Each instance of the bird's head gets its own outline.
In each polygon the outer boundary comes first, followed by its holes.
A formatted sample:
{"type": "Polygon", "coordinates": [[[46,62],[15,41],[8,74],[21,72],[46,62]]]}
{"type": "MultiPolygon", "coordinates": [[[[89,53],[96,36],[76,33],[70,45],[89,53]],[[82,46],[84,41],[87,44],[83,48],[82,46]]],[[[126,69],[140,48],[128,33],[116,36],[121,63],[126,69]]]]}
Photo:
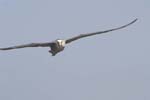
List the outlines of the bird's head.
{"type": "Polygon", "coordinates": [[[56,40],[60,46],[65,47],[66,41],[61,39],[58,39],[56,40]]]}

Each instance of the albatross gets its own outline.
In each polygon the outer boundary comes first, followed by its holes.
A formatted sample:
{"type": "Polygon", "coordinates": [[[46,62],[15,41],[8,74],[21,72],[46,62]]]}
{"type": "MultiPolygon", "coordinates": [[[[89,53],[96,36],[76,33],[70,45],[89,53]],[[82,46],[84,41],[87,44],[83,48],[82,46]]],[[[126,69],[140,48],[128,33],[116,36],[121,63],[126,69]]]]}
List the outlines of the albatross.
{"type": "Polygon", "coordinates": [[[66,44],[68,44],[74,41],[82,38],[91,36],[101,34],[106,33],[117,30],[124,28],[136,22],[138,20],[136,19],[127,24],[119,27],[106,30],[97,32],[89,33],[81,34],[68,39],[58,39],[51,42],[39,43],[32,43],[20,45],[3,48],[0,48],[0,50],[8,50],[17,49],[29,47],[50,47],[49,53],[53,54],[51,55],[54,56],[58,53],[64,50],[66,44]]]}

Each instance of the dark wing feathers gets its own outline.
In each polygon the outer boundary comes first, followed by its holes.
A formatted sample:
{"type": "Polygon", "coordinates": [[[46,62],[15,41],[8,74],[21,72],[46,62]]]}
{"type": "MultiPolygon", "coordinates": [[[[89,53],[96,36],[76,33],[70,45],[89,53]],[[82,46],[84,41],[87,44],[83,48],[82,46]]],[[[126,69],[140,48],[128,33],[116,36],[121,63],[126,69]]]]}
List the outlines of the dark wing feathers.
{"type": "Polygon", "coordinates": [[[127,24],[120,27],[107,30],[98,32],[90,33],[85,34],[81,34],[72,38],[66,40],[66,43],[69,43],[73,41],[77,40],[81,38],[90,36],[99,34],[106,33],[112,31],[118,30],[126,27],[132,24],[138,20],[136,19],[131,22],[127,24]]]}
{"type": "MultiPolygon", "coordinates": [[[[106,33],[112,31],[118,30],[126,27],[132,24],[138,20],[136,19],[131,22],[125,25],[120,27],[107,30],[98,32],[83,34],[81,34],[72,38],[66,40],[66,43],[69,43],[73,41],[77,40],[81,38],[90,36],[99,34],[106,33]]],[[[0,48],[0,50],[7,50],[16,49],[30,47],[49,47],[53,46],[54,42],[49,42],[45,43],[33,43],[27,44],[16,46],[9,47],[5,48],[0,48]]]]}
{"type": "Polygon", "coordinates": [[[0,48],[0,50],[7,50],[16,49],[30,47],[48,47],[52,45],[54,43],[52,42],[49,42],[45,43],[33,43],[21,45],[15,46],[4,48],[0,48]]]}

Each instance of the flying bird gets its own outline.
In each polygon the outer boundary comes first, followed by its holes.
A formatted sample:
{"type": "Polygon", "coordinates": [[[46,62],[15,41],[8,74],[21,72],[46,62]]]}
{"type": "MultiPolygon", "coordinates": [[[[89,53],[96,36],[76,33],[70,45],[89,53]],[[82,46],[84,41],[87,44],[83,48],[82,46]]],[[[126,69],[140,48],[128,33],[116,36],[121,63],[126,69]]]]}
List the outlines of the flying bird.
{"type": "Polygon", "coordinates": [[[49,53],[53,54],[51,55],[54,56],[58,53],[64,50],[66,44],[70,43],[76,40],[86,37],[96,35],[105,33],[117,30],[124,28],[136,22],[138,20],[136,19],[131,22],[125,25],[119,27],[106,30],[97,32],[82,34],[79,35],[65,40],[66,39],[58,39],[54,41],[50,42],[40,43],[33,43],[21,45],[8,47],[4,48],[0,48],[0,50],[9,50],[22,48],[31,47],[50,47],[51,49],[50,48],[49,53]]]}

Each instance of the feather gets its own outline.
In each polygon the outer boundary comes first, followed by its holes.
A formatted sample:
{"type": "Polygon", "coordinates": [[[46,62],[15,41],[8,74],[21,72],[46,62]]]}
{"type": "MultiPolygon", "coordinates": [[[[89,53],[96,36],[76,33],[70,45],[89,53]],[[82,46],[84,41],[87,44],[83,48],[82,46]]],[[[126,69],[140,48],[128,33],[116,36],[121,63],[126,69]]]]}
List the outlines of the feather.
{"type": "Polygon", "coordinates": [[[49,47],[54,43],[52,42],[48,42],[46,43],[33,43],[21,45],[15,46],[4,48],[0,48],[0,50],[7,50],[16,49],[30,47],[49,47]]]}
{"type": "Polygon", "coordinates": [[[124,28],[132,24],[138,20],[136,19],[131,22],[127,24],[120,27],[107,30],[103,31],[96,32],[92,33],[81,34],[79,35],[66,40],[66,44],[67,44],[73,41],[86,37],[96,35],[105,33],[117,30],[124,28]]]}

